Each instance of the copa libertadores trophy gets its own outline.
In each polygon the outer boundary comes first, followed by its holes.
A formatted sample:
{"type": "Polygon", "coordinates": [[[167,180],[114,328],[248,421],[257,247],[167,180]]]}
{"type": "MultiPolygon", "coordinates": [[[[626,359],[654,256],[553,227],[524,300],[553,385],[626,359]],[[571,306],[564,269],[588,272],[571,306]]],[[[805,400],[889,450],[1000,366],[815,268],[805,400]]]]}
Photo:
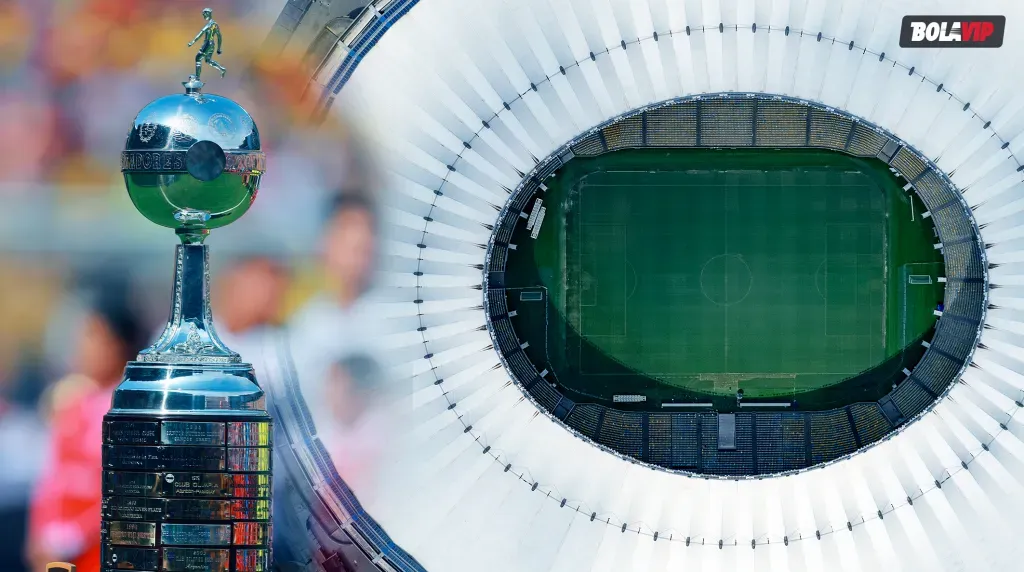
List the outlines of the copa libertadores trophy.
{"type": "MultiPolygon", "coordinates": [[[[214,330],[209,299],[208,252],[204,240],[212,229],[227,225],[244,214],[255,198],[265,164],[257,128],[246,111],[228,98],[203,92],[198,72],[183,83],[184,93],[159,98],[142,109],[132,125],[120,163],[128,193],[136,208],[151,222],[174,229],[181,242],[176,248],[173,295],[170,319],[160,338],[128,365],[103,422],[103,570],[256,572],[270,569],[271,420],[251,366],[224,345],[214,330]]],[[[214,38],[220,41],[220,32],[209,11],[204,11],[206,42],[196,60],[209,59],[214,38]]]]}

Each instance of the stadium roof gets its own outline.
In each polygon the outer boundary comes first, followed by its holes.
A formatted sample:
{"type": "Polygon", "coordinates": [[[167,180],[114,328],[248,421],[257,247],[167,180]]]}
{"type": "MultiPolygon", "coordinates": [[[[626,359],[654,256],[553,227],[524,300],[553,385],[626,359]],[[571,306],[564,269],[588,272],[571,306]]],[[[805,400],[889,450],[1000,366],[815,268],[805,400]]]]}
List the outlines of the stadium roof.
{"type": "Polygon", "coordinates": [[[1024,97],[1020,97],[1021,7],[1009,1],[985,5],[985,14],[1005,14],[1009,25],[1002,49],[900,49],[900,24],[904,14],[972,13],[976,3],[863,1],[475,0],[378,1],[379,13],[360,18],[316,78],[339,107],[365,125],[389,171],[388,311],[395,388],[404,394],[391,413],[404,434],[389,450],[387,472],[375,489],[354,488],[364,507],[395,542],[428,570],[460,571],[621,570],[1016,570],[1024,552],[1018,537],[1024,529],[1024,426],[1020,409],[1024,386],[1024,226],[1020,149],[1024,144],[1024,97]],[[932,159],[960,189],[982,228],[992,288],[981,344],[961,381],[930,413],[883,442],[847,460],[787,477],[741,480],[706,479],[653,470],[592,446],[538,410],[503,369],[487,332],[479,285],[490,229],[508,194],[536,164],[572,138],[622,113],[654,102],[701,92],[765,92],[801,98],[850,112],[894,133],[932,159]]]}

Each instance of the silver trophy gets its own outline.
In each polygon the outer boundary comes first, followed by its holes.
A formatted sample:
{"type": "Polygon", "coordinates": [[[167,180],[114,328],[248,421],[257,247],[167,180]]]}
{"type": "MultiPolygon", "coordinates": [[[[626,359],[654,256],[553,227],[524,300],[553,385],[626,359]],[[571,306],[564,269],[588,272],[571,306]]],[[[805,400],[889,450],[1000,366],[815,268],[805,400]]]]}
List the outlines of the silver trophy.
{"type": "Polygon", "coordinates": [[[216,333],[210,309],[208,251],[204,241],[210,231],[242,217],[254,200],[265,166],[258,130],[247,111],[226,97],[202,93],[203,84],[195,74],[184,83],[185,93],[158,98],[141,110],[133,124],[120,160],[126,186],[135,207],[153,223],[174,229],[182,243],[176,247],[173,298],[169,322],[158,340],[127,365],[122,381],[113,394],[112,407],[104,420],[102,537],[104,570],[197,570],[225,572],[261,571],[270,569],[271,419],[251,365],[224,345],[216,333]]]}

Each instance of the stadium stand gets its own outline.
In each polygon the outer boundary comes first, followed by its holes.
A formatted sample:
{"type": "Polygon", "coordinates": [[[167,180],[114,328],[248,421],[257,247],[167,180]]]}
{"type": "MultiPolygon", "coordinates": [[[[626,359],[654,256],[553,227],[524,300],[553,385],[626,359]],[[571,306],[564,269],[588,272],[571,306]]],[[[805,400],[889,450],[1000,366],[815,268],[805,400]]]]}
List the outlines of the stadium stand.
{"type": "Polygon", "coordinates": [[[649,420],[648,462],[673,469],[694,469],[700,466],[699,427],[700,419],[699,415],[690,413],[650,413],[649,420]]]}
{"type": "Polygon", "coordinates": [[[637,114],[610,125],[603,130],[604,137],[609,151],[627,148],[634,148],[643,146],[643,136],[642,132],[643,120],[642,114],[637,114]]]}
{"type": "Polygon", "coordinates": [[[960,369],[961,363],[944,356],[934,344],[914,369],[913,376],[928,388],[933,393],[938,394],[942,392],[948,384],[948,380],[952,377],[956,377],[960,369]]]}
{"type": "Polygon", "coordinates": [[[519,343],[510,320],[506,317],[505,319],[497,320],[494,324],[496,332],[496,339],[499,348],[504,355],[514,351],[519,348],[519,343]]]}
{"type": "Polygon", "coordinates": [[[488,292],[488,308],[489,316],[494,317],[503,316],[508,313],[505,289],[493,289],[488,292]]]}
{"type": "MultiPolygon", "coordinates": [[[[984,305],[986,288],[982,282],[967,282],[955,281],[946,283],[945,290],[945,306],[944,315],[956,320],[961,319],[976,322],[981,319],[984,305]]],[[[972,339],[977,332],[976,324],[971,334],[972,339]]]]}
{"type": "Polygon", "coordinates": [[[962,364],[969,354],[974,345],[978,329],[976,323],[968,319],[962,319],[952,314],[948,316],[944,315],[938,321],[936,328],[936,334],[933,339],[932,348],[940,351],[948,356],[947,360],[959,362],[953,365],[962,364]]]}
{"type": "Polygon", "coordinates": [[[905,418],[910,418],[921,412],[931,404],[934,399],[921,386],[914,382],[914,378],[910,378],[900,383],[897,388],[890,395],[898,408],[905,418]]]}
{"type": "Polygon", "coordinates": [[[960,199],[952,188],[943,180],[941,176],[930,170],[923,175],[919,177],[917,181],[913,183],[915,189],[922,200],[929,209],[937,209],[942,205],[948,204],[952,201],[960,202],[960,199]]]}
{"type": "Polygon", "coordinates": [[[890,432],[893,428],[882,412],[880,406],[876,403],[858,403],[848,406],[857,432],[860,437],[862,444],[871,443],[879,440],[890,432]]]}
{"type": "Polygon", "coordinates": [[[853,121],[846,117],[827,111],[812,108],[810,112],[810,135],[809,139],[811,147],[819,147],[842,151],[845,147],[850,131],[853,126],[853,121]]]}
{"type": "Polygon", "coordinates": [[[692,103],[686,103],[675,105],[670,105],[646,111],[647,131],[647,145],[653,147],[688,147],[695,146],[697,140],[696,123],[696,105],[692,103]]]}
{"type": "Polygon", "coordinates": [[[704,472],[722,475],[734,475],[755,474],[752,414],[741,413],[736,415],[736,450],[720,451],[718,447],[718,414],[700,414],[701,430],[701,467],[704,472]]]}
{"type": "MultiPolygon", "coordinates": [[[[930,213],[943,246],[946,278],[943,317],[939,319],[930,347],[907,379],[878,403],[855,403],[845,408],[822,412],[736,413],[736,450],[718,450],[718,415],[714,413],[644,413],[620,411],[597,404],[573,404],[541,378],[520,346],[510,318],[490,322],[491,338],[504,356],[511,375],[545,409],[553,412],[560,402],[566,424],[618,452],[668,468],[720,475],[756,475],[795,470],[841,457],[885,437],[894,429],[879,403],[892,408],[890,419],[902,424],[930,406],[956,379],[975,347],[987,299],[985,263],[973,219],[953,185],[914,150],[850,116],[798,100],[728,95],[684,100],[651,108],[618,120],[568,145],[573,154],[590,157],[614,150],[639,147],[746,146],[825,148],[862,156],[875,156],[888,144],[890,149],[899,146],[890,164],[909,180],[930,213]]],[[[520,220],[519,213],[534,199],[541,183],[534,177],[526,177],[510,198],[489,244],[488,280],[505,269],[509,243],[520,220]]],[[[486,309],[492,318],[508,314],[505,292],[497,287],[490,292],[486,309]]],[[[560,164],[539,164],[534,173],[555,171],[560,164]]]]}
{"type": "Polygon", "coordinates": [[[945,244],[943,250],[947,277],[982,279],[985,275],[979,248],[976,242],[968,242],[945,244]]]}
{"type": "Polygon", "coordinates": [[[672,447],[671,468],[694,468],[700,466],[700,418],[698,414],[685,413],[683,414],[673,414],[672,423],[673,438],[672,447]]]}
{"type": "Polygon", "coordinates": [[[915,154],[905,147],[897,152],[890,164],[895,168],[908,180],[912,181],[916,179],[925,171],[926,167],[925,163],[919,159],[915,154]]]}
{"type": "Polygon", "coordinates": [[[756,145],[768,147],[806,147],[806,136],[808,116],[808,108],[781,101],[761,101],[757,107],[756,116],[756,145]]]}
{"type": "Polygon", "coordinates": [[[869,156],[874,157],[880,152],[885,144],[889,140],[886,136],[861,123],[856,123],[854,127],[854,131],[847,150],[849,153],[860,156],[869,156]]]}
{"type": "Polygon", "coordinates": [[[810,427],[810,434],[811,456],[812,463],[826,462],[853,452],[857,449],[857,443],[845,409],[838,409],[829,411],[812,413],[808,414],[810,427]]]}
{"type": "Polygon", "coordinates": [[[529,387],[529,393],[536,399],[539,404],[549,411],[553,410],[561,399],[561,394],[551,387],[547,381],[541,378],[536,377],[534,382],[529,387]]]}
{"type": "Polygon", "coordinates": [[[649,417],[649,428],[648,461],[661,466],[670,467],[672,462],[673,427],[673,414],[651,413],[649,417]]]}
{"type": "Polygon", "coordinates": [[[806,415],[802,413],[760,413],[753,416],[756,426],[756,446],[757,470],[758,474],[773,473],[798,469],[806,465],[805,420],[806,415]]]}
{"type": "Polygon", "coordinates": [[[645,414],[619,411],[612,409],[606,409],[603,421],[599,430],[598,442],[620,453],[637,458],[641,456],[642,445],[642,418],[645,414]]]}
{"type": "Polygon", "coordinates": [[[566,419],[566,424],[585,436],[593,438],[596,431],[600,413],[603,408],[602,406],[590,404],[579,404],[572,409],[566,419]]]}
{"type": "Polygon", "coordinates": [[[502,223],[514,225],[519,214],[525,210],[526,206],[534,196],[539,186],[538,182],[531,179],[527,179],[526,183],[513,195],[509,203],[502,223]]]}
{"type": "Polygon", "coordinates": [[[975,236],[975,231],[973,225],[963,215],[959,202],[947,203],[946,207],[932,212],[933,221],[941,241],[946,242],[950,242],[966,238],[973,240],[975,236]]]}
{"type": "Polygon", "coordinates": [[[495,240],[503,244],[509,243],[515,228],[515,221],[511,221],[503,220],[498,233],[495,237],[495,240]]]}
{"type": "Polygon", "coordinates": [[[523,384],[527,384],[537,377],[538,373],[533,365],[527,358],[524,351],[513,351],[508,359],[512,375],[523,384]]]}
{"type": "Polygon", "coordinates": [[[700,105],[700,126],[701,146],[743,147],[752,145],[753,137],[753,124],[754,102],[750,100],[703,100],[700,105]]]}
{"type": "Polygon", "coordinates": [[[493,271],[502,271],[505,269],[507,261],[507,247],[499,244],[492,244],[489,256],[488,270],[493,271]]]}
{"type": "Polygon", "coordinates": [[[596,156],[605,152],[600,133],[593,133],[570,147],[572,151],[576,156],[596,156]]]}

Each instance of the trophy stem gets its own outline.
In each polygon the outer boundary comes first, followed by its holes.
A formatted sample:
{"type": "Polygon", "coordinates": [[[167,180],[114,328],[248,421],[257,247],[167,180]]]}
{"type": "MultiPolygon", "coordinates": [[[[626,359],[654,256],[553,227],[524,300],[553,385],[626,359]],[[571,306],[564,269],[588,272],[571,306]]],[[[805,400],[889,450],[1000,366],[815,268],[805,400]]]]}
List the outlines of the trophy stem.
{"type": "Polygon", "coordinates": [[[176,234],[179,238],[182,244],[203,244],[210,232],[209,229],[201,228],[187,228],[182,228],[176,229],[176,234]]]}
{"type": "Polygon", "coordinates": [[[214,328],[210,303],[210,278],[208,258],[208,247],[201,242],[209,232],[202,230],[191,232],[178,232],[183,242],[176,247],[175,264],[175,276],[170,319],[167,326],[157,342],[139,354],[137,360],[141,362],[176,364],[213,364],[240,363],[240,356],[229,349],[219,338],[214,328]]]}

